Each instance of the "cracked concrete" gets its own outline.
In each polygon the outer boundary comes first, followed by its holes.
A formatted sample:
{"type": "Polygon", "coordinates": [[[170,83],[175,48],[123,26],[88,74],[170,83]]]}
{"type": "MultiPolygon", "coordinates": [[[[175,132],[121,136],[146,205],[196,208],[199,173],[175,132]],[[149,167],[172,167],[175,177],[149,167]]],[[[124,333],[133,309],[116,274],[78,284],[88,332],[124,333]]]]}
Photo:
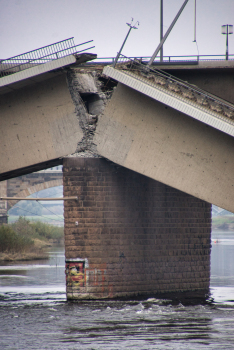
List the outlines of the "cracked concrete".
{"type": "Polygon", "coordinates": [[[67,71],[67,77],[68,87],[75,107],[75,111],[81,129],[83,133],[83,138],[77,145],[76,152],[70,156],[94,157],[94,156],[98,157],[96,146],[93,141],[93,139],[99,117],[103,112],[108,99],[111,97],[111,91],[105,91],[104,83],[99,79],[102,77],[102,73],[91,69],[72,69],[72,68],[67,71]]]}
{"type": "Polygon", "coordinates": [[[134,63],[130,63],[119,64],[116,68],[124,71],[124,72],[133,76],[136,75],[139,77],[147,80],[151,83],[156,85],[160,85],[160,88],[175,94],[175,96],[179,98],[182,97],[188,100],[195,102],[199,106],[201,106],[206,109],[219,113],[223,117],[229,119],[234,120],[234,105],[224,100],[217,96],[211,94],[206,91],[201,89],[194,85],[181,80],[166,74],[162,71],[152,69],[148,71],[137,61],[132,62],[134,63]]]}

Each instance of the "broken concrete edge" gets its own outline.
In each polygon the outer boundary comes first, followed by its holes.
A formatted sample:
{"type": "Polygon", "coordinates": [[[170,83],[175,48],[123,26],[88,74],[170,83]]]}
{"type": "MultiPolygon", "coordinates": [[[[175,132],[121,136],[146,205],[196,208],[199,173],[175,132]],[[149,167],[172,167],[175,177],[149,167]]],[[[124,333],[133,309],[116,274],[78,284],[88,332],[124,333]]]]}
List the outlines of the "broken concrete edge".
{"type": "Polygon", "coordinates": [[[66,68],[70,66],[75,66],[93,60],[97,58],[97,54],[87,53],[82,54],[74,54],[67,56],[45,63],[38,65],[32,65],[32,67],[26,69],[18,72],[16,72],[0,78],[0,88],[3,88],[7,86],[13,87],[15,83],[16,84],[23,81],[30,80],[38,76],[42,76],[44,74],[57,71],[66,68]]]}
{"type": "Polygon", "coordinates": [[[91,151],[87,150],[84,151],[78,152],[76,152],[71,154],[66,157],[66,158],[69,157],[84,158],[103,158],[102,156],[91,151]]]}
{"type": "Polygon", "coordinates": [[[108,89],[102,80],[108,80],[109,78],[100,71],[97,71],[93,69],[80,67],[70,67],[67,71],[67,83],[70,94],[75,107],[75,111],[79,125],[83,133],[83,138],[77,145],[76,151],[68,156],[76,157],[99,157],[101,156],[97,153],[96,144],[94,144],[93,139],[98,121],[98,119],[102,114],[108,101],[112,95],[113,89],[108,89]]]}
{"type": "Polygon", "coordinates": [[[93,142],[93,137],[96,127],[98,119],[107,102],[112,95],[113,90],[112,87],[118,83],[102,74],[102,69],[95,72],[95,68],[75,66],[65,68],[67,69],[62,72],[68,80],[70,75],[70,83],[68,81],[68,89],[70,84],[70,92],[75,108],[78,122],[83,132],[83,140],[77,144],[76,143],[72,154],[68,153],[64,154],[59,158],[53,159],[48,159],[42,163],[34,164],[17,169],[13,169],[9,171],[0,174],[0,181],[3,181],[12,178],[24,175],[63,164],[63,158],[68,156],[73,157],[89,157],[99,158],[101,157],[96,150],[96,146],[93,142]],[[88,84],[89,88],[84,84],[85,80],[88,84]],[[111,87],[108,85],[111,80],[111,87]],[[79,76],[80,78],[80,84],[79,81],[79,76]]]}
{"type": "Polygon", "coordinates": [[[131,72],[120,70],[115,69],[108,66],[104,68],[104,73],[110,77],[127,86],[145,95],[170,107],[182,113],[199,121],[223,132],[229,135],[234,136],[234,123],[231,118],[227,118],[216,111],[212,111],[199,105],[194,102],[188,101],[190,100],[180,96],[177,96],[175,92],[164,89],[154,83],[152,83],[146,78],[140,78],[135,74],[131,72]]]}

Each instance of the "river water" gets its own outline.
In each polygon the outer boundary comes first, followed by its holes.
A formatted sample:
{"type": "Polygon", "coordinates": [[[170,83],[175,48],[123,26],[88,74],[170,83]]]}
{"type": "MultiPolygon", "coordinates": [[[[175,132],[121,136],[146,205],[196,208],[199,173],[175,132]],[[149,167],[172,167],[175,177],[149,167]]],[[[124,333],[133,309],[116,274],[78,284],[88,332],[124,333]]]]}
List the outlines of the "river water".
{"type": "Polygon", "coordinates": [[[91,350],[124,349],[213,349],[234,349],[234,232],[214,232],[212,236],[211,279],[211,300],[204,305],[188,305],[176,304],[169,300],[150,299],[142,301],[113,301],[97,302],[93,301],[74,303],[66,301],[65,288],[64,261],[64,252],[60,247],[50,251],[50,259],[45,261],[20,263],[16,265],[10,263],[0,266],[0,349],[51,349],[87,349],[91,350]]]}

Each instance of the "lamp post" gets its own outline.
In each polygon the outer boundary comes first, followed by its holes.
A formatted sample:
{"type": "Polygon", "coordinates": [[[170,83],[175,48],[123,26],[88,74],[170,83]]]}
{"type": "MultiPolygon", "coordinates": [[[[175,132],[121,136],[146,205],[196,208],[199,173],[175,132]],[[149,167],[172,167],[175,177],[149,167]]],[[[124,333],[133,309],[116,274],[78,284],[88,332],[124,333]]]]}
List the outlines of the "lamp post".
{"type": "Polygon", "coordinates": [[[233,34],[233,25],[231,25],[225,24],[227,25],[222,25],[221,27],[222,31],[223,32],[221,33],[226,35],[226,60],[228,60],[228,36],[229,34],[233,34]]]}
{"type": "Polygon", "coordinates": [[[133,19],[133,17],[131,23],[125,23],[130,27],[128,31],[128,32],[120,49],[119,52],[118,52],[113,65],[114,69],[115,67],[115,66],[122,51],[125,44],[130,33],[132,29],[139,29],[136,26],[137,23],[139,27],[139,23],[138,21],[134,24],[136,25],[132,25],[133,19]]]}
{"type": "MultiPolygon", "coordinates": [[[[161,0],[160,3],[160,42],[162,41],[163,37],[163,0],[161,0]]],[[[163,45],[160,50],[160,60],[162,63],[163,59],[163,45]]]]}

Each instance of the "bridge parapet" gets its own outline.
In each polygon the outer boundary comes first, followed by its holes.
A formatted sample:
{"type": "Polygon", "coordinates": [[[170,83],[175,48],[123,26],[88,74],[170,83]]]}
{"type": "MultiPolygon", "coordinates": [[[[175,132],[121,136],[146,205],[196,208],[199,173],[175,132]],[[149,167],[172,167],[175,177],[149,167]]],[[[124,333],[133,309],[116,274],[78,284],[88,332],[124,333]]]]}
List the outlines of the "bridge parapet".
{"type": "Polygon", "coordinates": [[[74,44],[73,36],[72,38],[66,39],[34,50],[9,58],[0,61],[0,78],[8,75],[17,73],[30,68],[53,61],[66,56],[77,54],[81,52],[86,51],[94,47],[94,46],[80,50],[77,49],[82,45],[92,42],[93,40],[88,41],[77,45],[74,44]]]}

